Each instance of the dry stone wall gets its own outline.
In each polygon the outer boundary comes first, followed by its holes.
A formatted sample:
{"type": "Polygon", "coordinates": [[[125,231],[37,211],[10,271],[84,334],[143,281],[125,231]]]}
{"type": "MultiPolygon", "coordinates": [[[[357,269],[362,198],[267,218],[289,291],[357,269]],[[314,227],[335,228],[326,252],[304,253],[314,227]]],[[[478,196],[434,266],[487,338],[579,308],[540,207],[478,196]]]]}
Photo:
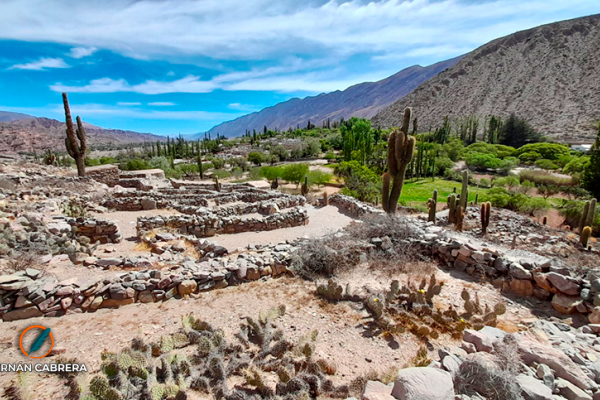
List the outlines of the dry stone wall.
{"type": "Polygon", "coordinates": [[[361,216],[367,214],[373,214],[382,213],[382,210],[371,206],[356,199],[352,197],[344,195],[338,193],[330,196],[329,199],[329,204],[334,205],[349,212],[354,215],[361,216]]]}
{"type": "Polygon", "coordinates": [[[29,269],[10,275],[0,276],[0,317],[5,321],[10,321],[38,317],[59,317],[66,314],[89,312],[102,308],[113,308],[138,302],[146,303],[197,295],[197,293],[225,287],[247,281],[269,276],[276,276],[286,272],[291,260],[291,253],[296,250],[292,245],[286,244],[254,247],[252,253],[237,255],[235,259],[223,258],[197,262],[188,261],[168,271],[148,269],[123,273],[111,277],[97,278],[83,277],[57,281],[51,276],[43,276],[39,270],[29,269]]]}
{"type": "Polygon", "coordinates": [[[239,216],[221,217],[211,212],[199,215],[184,215],[164,217],[163,216],[151,217],[138,217],[137,224],[138,235],[142,235],[144,232],[156,229],[167,228],[176,229],[183,234],[189,234],[199,237],[210,237],[216,234],[227,234],[256,231],[265,231],[298,226],[307,225],[309,220],[307,210],[301,207],[294,207],[287,212],[281,212],[266,216],[261,219],[257,218],[243,218],[239,216]]]}
{"type": "Polygon", "coordinates": [[[76,235],[89,237],[92,243],[94,243],[98,241],[103,244],[108,243],[118,243],[122,241],[122,237],[118,226],[115,221],[105,219],[91,218],[67,218],[66,221],[70,226],[76,228],[76,235]]]}
{"type": "Polygon", "coordinates": [[[117,165],[100,165],[102,166],[88,167],[86,169],[86,176],[93,179],[98,182],[103,183],[111,187],[119,184],[119,169],[117,165]]]}

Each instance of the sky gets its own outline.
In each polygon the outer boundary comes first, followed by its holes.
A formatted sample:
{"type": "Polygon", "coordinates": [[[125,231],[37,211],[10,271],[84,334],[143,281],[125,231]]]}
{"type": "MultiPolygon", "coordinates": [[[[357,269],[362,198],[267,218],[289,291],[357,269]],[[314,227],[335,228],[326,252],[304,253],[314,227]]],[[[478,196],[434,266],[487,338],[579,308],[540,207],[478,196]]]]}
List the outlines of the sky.
{"type": "Polygon", "coordinates": [[[374,1],[276,0],[0,0],[0,111],[10,111],[63,120],[61,92],[68,92],[72,111],[86,122],[106,128],[132,130],[166,135],[189,134],[207,131],[215,125],[295,97],[304,97],[346,88],[359,82],[380,80],[412,65],[428,65],[466,53],[498,37],[547,23],[599,13],[600,2],[596,0],[389,0],[374,1]]]}

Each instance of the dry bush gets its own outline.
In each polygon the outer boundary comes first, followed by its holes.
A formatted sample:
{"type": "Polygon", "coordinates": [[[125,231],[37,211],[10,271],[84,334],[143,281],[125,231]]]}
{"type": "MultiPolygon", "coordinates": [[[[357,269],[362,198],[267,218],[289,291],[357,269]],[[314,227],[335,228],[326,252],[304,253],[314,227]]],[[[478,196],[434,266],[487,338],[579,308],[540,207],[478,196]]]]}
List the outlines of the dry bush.
{"type": "Polygon", "coordinates": [[[329,236],[328,237],[310,240],[303,243],[298,251],[292,257],[291,269],[305,279],[314,280],[320,277],[331,277],[354,267],[358,263],[360,254],[360,249],[356,248],[355,242],[329,236]]]}
{"type": "Polygon", "coordinates": [[[363,216],[362,223],[350,225],[347,229],[348,233],[356,239],[369,240],[373,238],[381,238],[387,236],[396,241],[408,240],[417,236],[415,228],[406,217],[398,216],[391,216],[387,214],[372,214],[363,216]]]}
{"type": "Polygon", "coordinates": [[[39,269],[41,263],[40,256],[34,252],[28,252],[19,252],[14,255],[9,259],[7,264],[8,268],[17,271],[22,271],[28,268],[35,268],[39,269]]]}
{"type": "Polygon", "coordinates": [[[462,363],[455,380],[455,384],[459,393],[469,395],[478,393],[492,400],[522,400],[521,391],[519,386],[516,381],[516,377],[519,372],[520,364],[520,360],[516,344],[516,340],[512,335],[508,335],[496,348],[497,356],[495,357],[486,353],[476,353],[477,357],[473,357],[469,358],[462,363]]]}

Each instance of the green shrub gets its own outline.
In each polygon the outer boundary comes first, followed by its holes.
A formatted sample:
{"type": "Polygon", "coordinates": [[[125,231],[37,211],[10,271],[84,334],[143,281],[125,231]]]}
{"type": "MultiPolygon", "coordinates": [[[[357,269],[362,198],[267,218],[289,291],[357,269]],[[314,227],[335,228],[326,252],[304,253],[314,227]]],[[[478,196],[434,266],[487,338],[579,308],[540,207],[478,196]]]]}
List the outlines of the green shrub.
{"type": "Polygon", "coordinates": [[[345,190],[342,190],[342,193],[355,197],[362,201],[374,202],[377,197],[381,195],[381,179],[379,175],[366,166],[362,165],[357,161],[352,161],[348,162],[343,162],[336,166],[334,173],[339,177],[344,179],[346,186],[345,190]]]}
{"type": "Polygon", "coordinates": [[[492,187],[492,183],[490,180],[490,179],[485,178],[481,178],[478,183],[478,186],[482,188],[488,188],[492,187]]]}
{"type": "Polygon", "coordinates": [[[495,207],[500,208],[504,208],[508,206],[511,200],[511,196],[507,189],[500,187],[494,187],[488,191],[486,195],[482,195],[482,201],[489,201],[495,207]]]}
{"type": "Polygon", "coordinates": [[[140,170],[151,169],[152,167],[147,161],[139,158],[132,158],[134,159],[129,159],[124,161],[120,163],[119,167],[121,170],[130,171],[140,170]]]}
{"type": "Polygon", "coordinates": [[[577,181],[572,178],[574,177],[565,177],[557,176],[548,171],[532,170],[522,170],[519,174],[520,181],[523,182],[527,180],[535,183],[536,186],[543,185],[570,186],[576,185],[577,181]]]}
{"type": "Polygon", "coordinates": [[[327,152],[324,157],[324,159],[329,160],[335,160],[336,158],[336,157],[335,153],[331,152],[327,152]]]}
{"type": "Polygon", "coordinates": [[[267,180],[272,181],[276,178],[282,178],[283,174],[284,168],[280,166],[273,166],[269,167],[265,166],[261,168],[261,175],[265,177],[267,180]]]}
{"type": "Polygon", "coordinates": [[[330,181],[332,178],[333,174],[316,169],[317,170],[313,170],[308,173],[309,183],[311,184],[315,184],[319,187],[330,181]]]}
{"type": "Polygon", "coordinates": [[[248,155],[248,161],[249,161],[254,164],[260,166],[262,163],[267,161],[267,155],[261,152],[256,151],[254,152],[250,152],[248,155]]]}
{"type": "Polygon", "coordinates": [[[568,174],[583,173],[585,169],[590,162],[590,156],[582,156],[580,157],[575,157],[564,166],[562,172],[568,174]]]}
{"type": "Polygon", "coordinates": [[[569,146],[553,143],[533,143],[522,146],[515,151],[515,155],[518,157],[522,154],[530,152],[535,152],[540,154],[540,158],[550,160],[552,161],[557,160],[562,156],[566,156],[570,154],[569,146]]]}
{"type": "Polygon", "coordinates": [[[217,169],[213,171],[212,175],[213,177],[217,177],[220,179],[228,178],[231,177],[231,173],[229,171],[217,169]]]}
{"type": "Polygon", "coordinates": [[[212,163],[215,169],[219,170],[223,168],[225,165],[225,160],[221,158],[216,157],[212,159],[212,163]]]}
{"type": "Polygon", "coordinates": [[[238,179],[242,177],[243,175],[243,171],[242,169],[238,167],[234,167],[231,172],[231,174],[234,178],[238,179]]]}
{"type": "Polygon", "coordinates": [[[450,158],[443,156],[445,157],[436,157],[435,162],[435,170],[436,168],[435,174],[436,176],[444,174],[446,170],[451,169],[454,167],[454,163],[450,158]]]}
{"type": "Polygon", "coordinates": [[[559,168],[559,166],[552,161],[548,159],[540,159],[534,163],[534,165],[540,168],[547,170],[555,170],[559,168]]]}
{"type": "Polygon", "coordinates": [[[263,178],[262,169],[261,167],[254,167],[250,169],[249,174],[249,179],[254,180],[259,180],[263,178]]]}
{"type": "Polygon", "coordinates": [[[309,172],[309,168],[308,164],[302,163],[296,163],[292,164],[289,164],[284,167],[282,177],[285,181],[295,183],[297,185],[302,182],[309,172]]]}
{"type": "Polygon", "coordinates": [[[531,164],[535,162],[540,159],[541,159],[541,154],[537,152],[533,151],[528,151],[530,152],[525,152],[520,154],[518,157],[519,161],[525,164],[531,164]]]}
{"type": "Polygon", "coordinates": [[[495,187],[504,187],[508,188],[509,191],[512,190],[519,185],[519,178],[515,175],[510,175],[510,176],[499,178],[493,180],[492,185],[495,187]]]}

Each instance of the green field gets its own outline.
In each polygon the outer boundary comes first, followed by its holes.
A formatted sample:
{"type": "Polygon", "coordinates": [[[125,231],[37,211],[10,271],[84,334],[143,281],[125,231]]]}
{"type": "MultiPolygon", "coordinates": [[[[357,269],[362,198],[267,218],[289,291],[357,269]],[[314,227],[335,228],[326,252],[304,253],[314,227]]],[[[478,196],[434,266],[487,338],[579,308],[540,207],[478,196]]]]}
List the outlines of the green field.
{"type": "MultiPolygon", "coordinates": [[[[438,189],[438,201],[446,202],[447,196],[453,192],[455,186],[458,194],[460,193],[462,185],[458,182],[440,179],[431,180],[429,177],[424,179],[412,180],[406,181],[403,187],[401,197],[399,203],[405,206],[410,206],[418,208],[426,207],[427,200],[432,197],[434,190],[438,189]]],[[[478,188],[474,186],[469,186],[469,201],[474,201],[477,192],[480,196],[490,189],[478,188]]]]}

